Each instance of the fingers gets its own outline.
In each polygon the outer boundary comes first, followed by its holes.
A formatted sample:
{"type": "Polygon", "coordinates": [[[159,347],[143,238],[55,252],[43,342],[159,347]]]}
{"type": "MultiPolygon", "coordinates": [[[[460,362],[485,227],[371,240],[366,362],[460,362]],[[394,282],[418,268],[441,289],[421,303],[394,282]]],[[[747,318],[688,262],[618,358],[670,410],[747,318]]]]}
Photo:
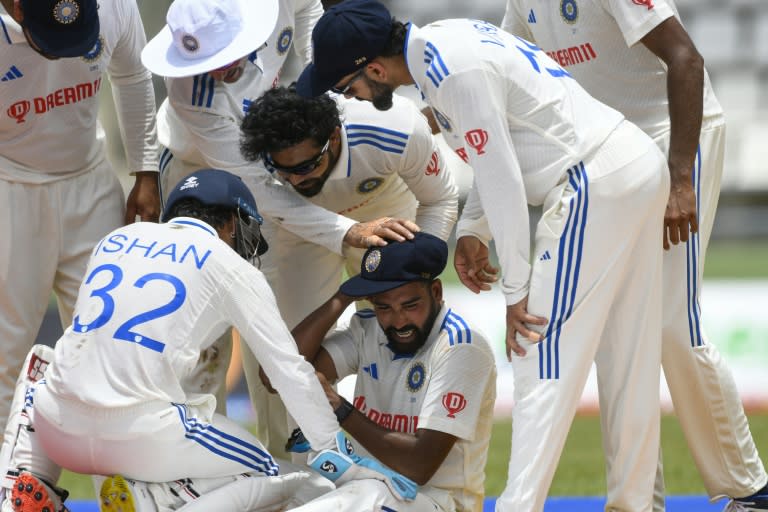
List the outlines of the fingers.
{"type": "Polygon", "coordinates": [[[136,214],[137,214],[135,205],[130,202],[126,206],[126,210],[124,218],[124,224],[126,225],[131,224],[135,222],[136,214]]]}
{"type": "Polygon", "coordinates": [[[413,239],[415,233],[420,231],[418,225],[411,221],[405,219],[384,217],[370,221],[353,225],[349,230],[345,236],[344,242],[354,247],[361,248],[367,248],[373,246],[382,246],[387,245],[387,240],[402,241],[413,239]]]}

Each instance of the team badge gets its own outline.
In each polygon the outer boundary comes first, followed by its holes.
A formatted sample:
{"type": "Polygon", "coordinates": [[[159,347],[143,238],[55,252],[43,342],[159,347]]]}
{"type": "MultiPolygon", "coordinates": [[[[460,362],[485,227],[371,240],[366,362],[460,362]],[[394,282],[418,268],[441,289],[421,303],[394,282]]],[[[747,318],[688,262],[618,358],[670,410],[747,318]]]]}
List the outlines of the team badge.
{"type": "Polygon", "coordinates": [[[433,109],[434,114],[436,119],[440,125],[445,131],[449,132],[452,130],[451,125],[449,121],[446,116],[437,110],[433,109]]]}
{"type": "Polygon", "coordinates": [[[370,273],[374,272],[378,267],[381,261],[381,251],[377,249],[373,249],[367,256],[364,263],[366,271],[370,273]]]}
{"type": "Polygon", "coordinates": [[[578,8],[576,0],[561,0],[560,6],[560,10],[561,16],[565,22],[569,24],[573,24],[576,22],[578,15],[578,8]]]}
{"type": "Polygon", "coordinates": [[[385,181],[381,178],[370,178],[365,180],[359,184],[357,189],[359,193],[368,193],[372,191],[378,187],[385,181]]]}
{"type": "Polygon", "coordinates": [[[92,62],[98,59],[101,55],[103,51],[104,45],[104,39],[100,35],[93,48],[81,57],[86,62],[92,62]]]}
{"type": "Polygon", "coordinates": [[[30,360],[29,365],[27,369],[27,378],[33,382],[36,382],[42,378],[49,364],[49,362],[41,358],[35,354],[33,354],[30,360]]]}
{"type": "Polygon", "coordinates": [[[187,52],[193,53],[199,50],[200,45],[198,40],[193,35],[189,34],[185,34],[181,40],[182,45],[187,52]]]}
{"type": "Polygon", "coordinates": [[[448,412],[447,417],[451,418],[455,418],[455,415],[463,410],[467,404],[465,397],[460,393],[450,392],[442,396],[442,404],[447,411],[448,412]]]}
{"type": "Polygon", "coordinates": [[[72,0],[61,0],[53,7],[53,15],[55,19],[59,24],[66,25],[70,24],[76,21],[79,16],[79,4],[72,0]]]}
{"type": "Polygon", "coordinates": [[[278,54],[283,55],[289,49],[292,42],[293,36],[293,27],[285,27],[280,33],[277,40],[277,48],[278,54]]]}
{"type": "Polygon", "coordinates": [[[409,370],[407,377],[407,382],[406,382],[408,390],[412,392],[417,392],[423,385],[426,379],[426,370],[422,362],[416,362],[409,370]]]}

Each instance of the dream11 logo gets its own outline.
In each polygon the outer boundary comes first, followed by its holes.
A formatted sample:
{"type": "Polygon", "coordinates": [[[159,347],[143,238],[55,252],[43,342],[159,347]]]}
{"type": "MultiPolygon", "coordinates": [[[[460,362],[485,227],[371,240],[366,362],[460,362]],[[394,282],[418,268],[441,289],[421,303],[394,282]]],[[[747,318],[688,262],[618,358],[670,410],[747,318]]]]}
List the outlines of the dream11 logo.
{"type": "Polygon", "coordinates": [[[454,392],[450,392],[442,396],[442,404],[448,412],[447,417],[451,418],[455,418],[455,415],[460,412],[466,407],[467,403],[466,399],[462,394],[454,392]]]}
{"type": "Polygon", "coordinates": [[[15,103],[10,106],[7,110],[7,115],[12,118],[16,120],[17,124],[25,123],[25,118],[30,111],[31,107],[31,102],[27,100],[23,100],[15,103]]]}
{"type": "Polygon", "coordinates": [[[469,131],[465,133],[465,141],[474,149],[475,149],[478,155],[482,155],[485,153],[484,148],[488,141],[489,140],[488,133],[486,130],[478,128],[469,131]]]}

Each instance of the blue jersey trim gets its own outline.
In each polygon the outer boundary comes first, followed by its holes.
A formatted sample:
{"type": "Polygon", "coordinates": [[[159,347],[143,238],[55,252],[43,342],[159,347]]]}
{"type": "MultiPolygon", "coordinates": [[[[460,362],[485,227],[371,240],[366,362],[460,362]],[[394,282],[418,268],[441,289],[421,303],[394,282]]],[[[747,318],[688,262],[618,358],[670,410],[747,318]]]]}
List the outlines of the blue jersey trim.
{"type": "MultiPolygon", "coordinates": [[[[687,261],[687,307],[690,341],[691,347],[704,346],[704,341],[700,318],[701,312],[698,294],[699,264],[700,238],[698,232],[690,235],[689,239],[686,243],[687,261]]],[[[696,190],[697,212],[697,216],[700,210],[701,162],[701,149],[698,145],[695,163],[694,163],[692,180],[696,190]]]]}
{"type": "Polygon", "coordinates": [[[2,25],[2,27],[3,33],[8,44],[13,44],[8,33],[7,28],[5,23],[2,19],[2,17],[0,17],[0,25],[2,25]]]}
{"type": "Polygon", "coordinates": [[[450,73],[441,56],[437,48],[431,43],[427,42],[424,54],[425,56],[424,61],[427,66],[426,76],[430,79],[435,87],[438,88],[440,84],[450,73]]]}
{"type": "Polygon", "coordinates": [[[453,346],[457,344],[471,344],[472,340],[471,331],[463,318],[449,309],[444,318],[440,329],[445,331],[449,338],[449,345],[453,346]]]}
{"type": "Polygon", "coordinates": [[[169,223],[193,226],[202,229],[210,234],[214,236],[218,236],[218,234],[207,226],[203,224],[197,223],[190,220],[174,219],[169,223]]]}

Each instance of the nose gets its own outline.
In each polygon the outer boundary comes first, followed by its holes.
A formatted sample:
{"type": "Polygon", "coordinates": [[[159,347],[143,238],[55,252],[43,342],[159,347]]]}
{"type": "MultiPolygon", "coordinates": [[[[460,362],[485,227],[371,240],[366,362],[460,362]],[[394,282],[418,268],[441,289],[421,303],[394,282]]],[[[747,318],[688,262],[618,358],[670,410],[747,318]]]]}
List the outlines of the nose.
{"type": "Polygon", "coordinates": [[[293,185],[298,185],[307,179],[307,176],[304,176],[292,173],[286,173],[286,178],[292,186],[293,185]]]}

